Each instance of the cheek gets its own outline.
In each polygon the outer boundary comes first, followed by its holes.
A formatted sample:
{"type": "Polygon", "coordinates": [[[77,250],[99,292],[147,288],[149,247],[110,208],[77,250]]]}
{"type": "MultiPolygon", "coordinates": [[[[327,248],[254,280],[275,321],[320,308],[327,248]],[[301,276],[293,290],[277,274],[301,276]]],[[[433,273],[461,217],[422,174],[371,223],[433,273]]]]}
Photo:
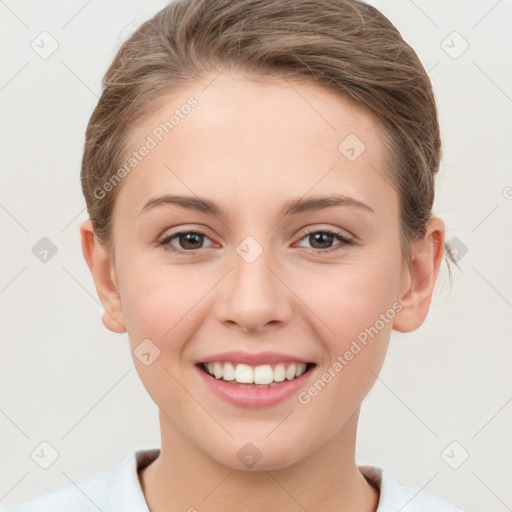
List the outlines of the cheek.
{"type": "Polygon", "coordinates": [[[119,268],[120,280],[123,284],[120,289],[123,311],[132,338],[136,339],[153,338],[162,342],[175,337],[194,316],[195,306],[208,291],[208,280],[201,280],[195,272],[187,271],[184,267],[155,265],[148,261],[134,259],[119,268]]]}
{"type": "Polygon", "coordinates": [[[206,282],[198,283],[191,276],[192,272],[185,271],[184,267],[155,265],[146,260],[133,258],[119,266],[121,300],[129,332],[129,342],[136,370],[147,392],[160,409],[165,411],[180,410],[185,418],[185,410],[189,399],[180,384],[184,382],[180,366],[180,359],[190,333],[190,327],[198,322],[197,313],[200,309],[195,306],[208,289],[206,282]]]}
{"type": "Polygon", "coordinates": [[[301,277],[301,286],[297,293],[308,306],[309,323],[314,322],[326,351],[326,359],[322,361],[322,368],[318,376],[321,380],[314,389],[306,390],[305,402],[315,402],[314,407],[321,408],[323,404],[337,407],[337,413],[344,415],[352,411],[367,393],[373,384],[385,358],[394,317],[400,306],[396,300],[399,283],[400,259],[390,252],[387,258],[383,253],[371,263],[333,266],[320,276],[301,277]]]}
{"type": "Polygon", "coordinates": [[[321,327],[323,336],[321,341],[326,349],[326,357],[309,387],[301,391],[297,398],[300,407],[305,409],[310,427],[321,429],[327,437],[334,435],[357,408],[373,386],[386,356],[393,319],[397,312],[393,305],[395,284],[381,275],[374,281],[370,271],[364,275],[358,275],[354,268],[352,272],[338,273],[338,278],[330,280],[331,293],[324,295],[317,293],[309,296],[308,304],[329,328],[321,327]]]}
{"type": "Polygon", "coordinates": [[[347,343],[376,324],[377,330],[383,334],[389,334],[395,312],[393,308],[398,292],[400,271],[399,260],[392,257],[387,258],[382,257],[369,263],[330,265],[321,273],[301,273],[300,279],[297,279],[295,288],[297,295],[303,299],[311,313],[310,318],[315,320],[324,335],[324,340],[332,355],[337,355],[347,349],[347,343]]]}

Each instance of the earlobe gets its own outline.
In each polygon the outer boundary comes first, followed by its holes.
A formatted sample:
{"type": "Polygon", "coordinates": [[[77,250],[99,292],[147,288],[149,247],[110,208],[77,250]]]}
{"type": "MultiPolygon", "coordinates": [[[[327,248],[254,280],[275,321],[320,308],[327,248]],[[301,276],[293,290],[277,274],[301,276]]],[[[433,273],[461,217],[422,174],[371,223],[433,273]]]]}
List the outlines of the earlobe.
{"type": "Polygon", "coordinates": [[[127,331],[119,292],[117,287],[117,283],[114,266],[111,258],[99,243],[94,233],[91,220],[87,219],[81,224],[80,229],[82,251],[93,278],[98,296],[105,310],[102,316],[102,321],[106,328],[113,332],[119,333],[123,333],[127,331]]]}
{"type": "Polygon", "coordinates": [[[425,235],[421,240],[413,243],[411,259],[408,269],[403,278],[403,283],[401,293],[398,299],[402,305],[402,309],[395,317],[393,325],[394,330],[402,332],[410,332],[419,328],[424,322],[429,310],[434,289],[443,256],[444,246],[445,227],[441,219],[434,217],[428,222],[425,235]]]}

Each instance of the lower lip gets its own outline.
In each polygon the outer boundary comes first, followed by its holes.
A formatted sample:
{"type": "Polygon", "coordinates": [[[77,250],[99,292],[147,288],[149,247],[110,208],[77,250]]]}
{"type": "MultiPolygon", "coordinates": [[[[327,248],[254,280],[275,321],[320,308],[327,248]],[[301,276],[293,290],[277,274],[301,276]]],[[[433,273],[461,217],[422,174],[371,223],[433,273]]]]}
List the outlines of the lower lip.
{"type": "Polygon", "coordinates": [[[241,407],[256,408],[268,407],[276,404],[284,400],[297,393],[311,374],[314,368],[311,368],[301,376],[289,381],[284,381],[275,386],[262,388],[239,386],[211,376],[196,366],[198,372],[200,377],[203,381],[216,395],[233,404],[241,407]]]}

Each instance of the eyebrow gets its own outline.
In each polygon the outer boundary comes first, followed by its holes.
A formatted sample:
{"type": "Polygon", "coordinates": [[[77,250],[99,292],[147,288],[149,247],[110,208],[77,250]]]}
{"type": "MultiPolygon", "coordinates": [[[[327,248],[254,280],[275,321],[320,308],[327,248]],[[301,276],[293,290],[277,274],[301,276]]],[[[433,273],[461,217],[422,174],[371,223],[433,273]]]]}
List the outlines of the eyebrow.
{"type": "MultiPolygon", "coordinates": [[[[348,196],[342,195],[331,195],[329,196],[317,196],[306,199],[302,197],[292,198],[286,202],[279,212],[279,216],[285,216],[307,212],[311,212],[333,207],[354,207],[375,214],[375,211],[368,205],[358,200],[348,196]]],[[[150,199],[141,210],[140,215],[161,205],[176,205],[186,209],[216,216],[224,215],[221,207],[209,199],[193,196],[167,194],[150,199]]]]}

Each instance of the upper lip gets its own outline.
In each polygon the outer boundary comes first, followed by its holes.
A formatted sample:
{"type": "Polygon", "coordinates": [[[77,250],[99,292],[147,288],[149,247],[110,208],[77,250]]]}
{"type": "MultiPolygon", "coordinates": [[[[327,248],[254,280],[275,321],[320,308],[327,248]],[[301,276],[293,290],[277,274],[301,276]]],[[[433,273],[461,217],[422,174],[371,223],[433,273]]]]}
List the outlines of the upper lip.
{"type": "Polygon", "coordinates": [[[311,361],[292,355],[283,353],[271,352],[250,353],[241,351],[230,351],[228,352],[218,353],[206,356],[197,362],[198,363],[229,362],[254,366],[265,364],[286,363],[310,363],[311,361]]]}

